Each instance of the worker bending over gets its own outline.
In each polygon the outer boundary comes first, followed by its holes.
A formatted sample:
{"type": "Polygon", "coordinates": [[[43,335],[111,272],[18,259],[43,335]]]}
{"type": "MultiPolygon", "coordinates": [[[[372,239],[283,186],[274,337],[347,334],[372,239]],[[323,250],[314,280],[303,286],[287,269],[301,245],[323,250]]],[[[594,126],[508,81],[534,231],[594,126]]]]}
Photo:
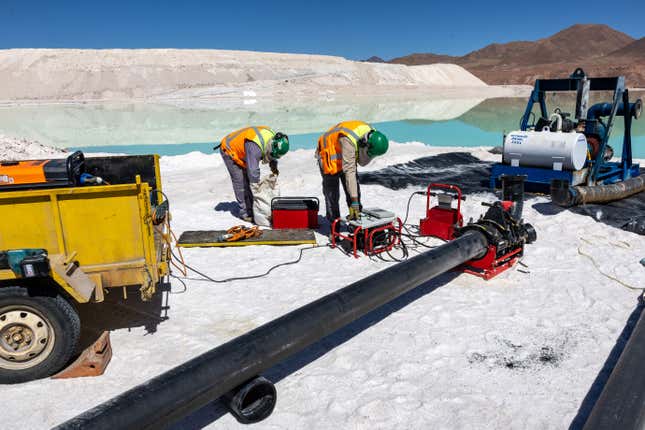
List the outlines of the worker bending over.
{"type": "Polygon", "coordinates": [[[273,175],[278,175],[278,159],[289,151],[289,137],[281,132],[276,132],[265,126],[250,126],[233,132],[224,137],[221,142],[220,149],[225,164],[231,177],[234,193],[240,208],[240,218],[249,222],[253,222],[253,193],[258,191],[260,179],[260,162],[269,163],[273,175]]]}
{"type": "Polygon", "coordinates": [[[345,121],[336,125],[320,137],[316,154],[319,164],[322,177],[323,194],[325,199],[326,209],[326,218],[331,222],[340,217],[339,202],[339,180],[343,187],[349,211],[349,219],[359,219],[362,208],[360,201],[360,191],[357,173],[357,163],[364,167],[375,157],[386,153],[388,148],[388,140],[386,136],[363,121],[345,121]]]}

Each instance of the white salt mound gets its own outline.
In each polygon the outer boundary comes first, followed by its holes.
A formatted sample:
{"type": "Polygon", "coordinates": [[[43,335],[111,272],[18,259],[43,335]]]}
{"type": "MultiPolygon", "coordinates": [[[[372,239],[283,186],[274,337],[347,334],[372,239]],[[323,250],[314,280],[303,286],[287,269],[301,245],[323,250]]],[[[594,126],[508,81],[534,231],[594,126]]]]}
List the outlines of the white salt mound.
{"type": "Polygon", "coordinates": [[[364,63],[333,56],[220,50],[142,49],[82,50],[78,49],[0,49],[0,100],[99,100],[167,98],[173,99],[222,97],[252,94],[263,97],[328,94],[336,91],[363,94],[409,88],[469,88],[488,89],[486,84],[460,66],[448,64],[438,64],[408,67],[404,65],[364,63]]]}
{"type": "Polygon", "coordinates": [[[41,157],[58,156],[65,154],[67,151],[63,149],[54,148],[40,143],[36,141],[29,141],[29,140],[0,135],[0,160],[11,160],[36,159],[41,157]]]}

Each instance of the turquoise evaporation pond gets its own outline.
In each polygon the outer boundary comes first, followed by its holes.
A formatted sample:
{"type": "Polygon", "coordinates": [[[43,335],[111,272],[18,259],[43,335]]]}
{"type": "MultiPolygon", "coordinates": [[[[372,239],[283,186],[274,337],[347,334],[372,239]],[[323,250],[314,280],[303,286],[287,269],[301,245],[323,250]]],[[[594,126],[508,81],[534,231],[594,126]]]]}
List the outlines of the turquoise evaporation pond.
{"type": "MultiPolygon", "coordinates": [[[[468,147],[483,146],[494,146],[502,144],[502,133],[490,132],[456,120],[437,122],[430,122],[423,124],[403,120],[377,123],[371,125],[386,134],[388,138],[397,142],[408,142],[417,141],[434,146],[464,146],[468,147]]],[[[162,145],[120,145],[108,146],[74,147],[70,149],[91,152],[115,152],[129,154],[146,154],[152,152],[162,155],[180,155],[195,151],[206,153],[213,153],[213,147],[220,142],[166,144],[162,145]]],[[[318,138],[324,130],[313,133],[289,135],[291,149],[311,149],[316,147],[318,138]]]]}
{"type": "MultiPolygon", "coordinates": [[[[475,126],[457,119],[445,121],[429,121],[407,120],[372,123],[372,125],[396,142],[408,142],[417,141],[433,146],[475,147],[480,146],[497,146],[502,145],[503,133],[514,128],[509,128],[498,132],[494,131],[483,130],[475,126]]],[[[213,147],[219,142],[207,142],[203,143],[192,143],[153,145],[126,145],[77,147],[71,148],[91,152],[112,152],[130,154],[145,154],[153,152],[162,155],[180,155],[195,151],[206,153],[213,153],[213,147]]],[[[313,133],[290,135],[291,149],[311,149],[315,147],[319,136],[324,130],[313,133]]],[[[645,158],[645,135],[637,136],[632,136],[632,142],[633,158],[645,158]]],[[[616,155],[620,155],[622,148],[622,127],[618,125],[614,128],[610,142],[615,151],[616,155]]]]}
{"type": "MultiPolygon", "coordinates": [[[[208,154],[225,134],[247,125],[266,124],[289,134],[292,149],[314,149],[319,135],[339,121],[349,119],[361,119],[370,123],[396,142],[409,142],[416,141],[435,146],[468,147],[501,145],[504,132],[517,130],[526,106],[526,97],[518,98],[422,100],[387,100],[379,99],[350,102],[322,102],[314,100],[308,103],[285,106],[258,105],[227,108],[217,105],[201,107],[182,107],[154,104],[114,104],[104,103],[0,106],[0,134],[33,140],[58,147],[83,150],[90,153],[102,152],[134,154],[155,153],[162,155],[177,155],[198,151],[208,154]]],[[[633,156],[637,158],[645,158],[645,116],[632,123],[633,156]]],[[[575,106],[575,95],[546,97],[549,110],[560,106],[564,112],[571,112],[575,106]]],[[[623,118],[617,116],[610,143],[618,156],[622,147],[623,118]]],[[[611,99],[611,94],[595,94],[590,104],[611,99]]],[[[633,93],[631,98],[645,98],[645,93],[633,93]]]]}

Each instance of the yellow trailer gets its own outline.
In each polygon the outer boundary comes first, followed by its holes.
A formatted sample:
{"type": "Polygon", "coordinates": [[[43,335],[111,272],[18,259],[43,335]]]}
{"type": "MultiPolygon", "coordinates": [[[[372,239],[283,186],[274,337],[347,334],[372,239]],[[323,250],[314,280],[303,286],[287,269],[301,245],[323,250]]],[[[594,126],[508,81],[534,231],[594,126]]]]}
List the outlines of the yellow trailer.
{"type": "Polygon", "coordinates": [[[168,273],[169,256],[167,222],[167,203],[162,201],[158,156],[91,157],[84,161],[83,171],[90,172],[87,177],[100,178],[103,185],[67,185],[53,188],[41,187],[0,190],[0,345],[0,382],[13,383],[49,376],[62,368],[75,352],[80,334],[80,321],[75,306],[81,303],[102,302],[107,289],[139,285],[142,300],[149,300],[155,292],[158,284],[168,273]]]}

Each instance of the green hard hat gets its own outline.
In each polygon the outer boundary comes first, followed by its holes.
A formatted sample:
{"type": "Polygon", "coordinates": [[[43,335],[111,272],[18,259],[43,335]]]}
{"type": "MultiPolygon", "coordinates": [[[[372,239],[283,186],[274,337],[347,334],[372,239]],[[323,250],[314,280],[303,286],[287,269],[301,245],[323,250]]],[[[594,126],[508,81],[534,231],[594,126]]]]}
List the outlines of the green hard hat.
{"type": "Polygon", "coordinates": [[[281,157],[286,154],[289,150],[289,141],[288,136],[278,131],[274,136],[272,140],[272,144],[271,155],[272,158],[277,159],[281,157]]]}
{"type": "Polygon", "coordinates": [[[383,155],[387,152],[389,146],[389,142],[387,137],[382,133],[376,130],[372,130],[369,134],[367,141],[368,147],[368,155],[371,157],[383,155]]]}

